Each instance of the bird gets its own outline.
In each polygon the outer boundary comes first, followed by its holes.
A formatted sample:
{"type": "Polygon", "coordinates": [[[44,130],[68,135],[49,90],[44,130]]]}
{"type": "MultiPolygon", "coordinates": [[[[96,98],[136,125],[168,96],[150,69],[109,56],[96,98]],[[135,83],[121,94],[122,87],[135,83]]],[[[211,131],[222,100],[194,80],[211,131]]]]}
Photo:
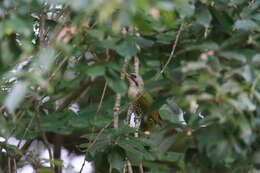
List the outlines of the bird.
{"type": "Polygon", "coordinates": [[[134,113],[141,117],[141,129],[146,130],[153,130],[156,126],[158,123],[160,126],[161,118],[159,112],[160,111],[151,111],[152,106],[154,102],[153,98],[149,92],[145,91],[144,82],[142,78],[139,74],[133,73],[128,74],[127,72],[127,78],[129,82],[128,94],[128,98],[132,101],[133,101],[134,113]]]}
{"type": "MultiPolygon", "coordinates": [[[[140,115],[141,115],[141,129],[147,132],[151,131],[155,129],[156,125],[158,125],[162,126],[163,124],[163,119],[162,119],[158,110],[152,110],[154,103],[153,97],[152,97],[150,93],[145,90],[144,84],[143,80],[141,76],[135,73],[131,73],[126,75],[128,79],[129,83],[128,94],[128,98],[133,102],[134,112],[135,114],[140,115]]],[[[178,139],[170,146],[173,151],[178,152],[185,152],[191,139],[190,134],[187,132],[191,132],[189,131],[183,130],[179,128],[172,128],[162,133],[157,133],[165,136],[167,136],[166,137],[170,135],[175,135],[175,139],[178,139]]],[[[179,120],[183,125],[184,128],[186,126],[186,122],[184,120],[183,116],[183,112],[173,100],[169,100],[171,107],[170,107],[165,104],[162,106],[164,110],[166,110],[172,114],[174,116],[177,114],[179,120]]]]}

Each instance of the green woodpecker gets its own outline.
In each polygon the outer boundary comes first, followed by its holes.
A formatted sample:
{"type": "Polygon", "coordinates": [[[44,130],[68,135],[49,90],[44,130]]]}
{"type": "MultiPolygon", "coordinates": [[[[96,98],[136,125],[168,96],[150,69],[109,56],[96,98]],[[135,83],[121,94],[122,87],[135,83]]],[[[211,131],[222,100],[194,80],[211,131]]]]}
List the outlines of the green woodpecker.
{"type": "Polygon", "coordinates": [[[128,96],[130,100],[134,101],[133,106],[134,104],[134,109],[135,113],[141,117],[142,117],[141,128],[145,130],[151,130],[157,125],[155,124],[159,124],[161,119],[158,111],[154,111],[150,112],[149,110],[151,109],[153,103],[153,99],[151,95],[147,92],[144,89],[144,83],[142,77],[134,73],[130,73],[132,74],[127,75],[129,82],[128,96]],[[149,115],[146,114],[149,113],[149,115]]]}

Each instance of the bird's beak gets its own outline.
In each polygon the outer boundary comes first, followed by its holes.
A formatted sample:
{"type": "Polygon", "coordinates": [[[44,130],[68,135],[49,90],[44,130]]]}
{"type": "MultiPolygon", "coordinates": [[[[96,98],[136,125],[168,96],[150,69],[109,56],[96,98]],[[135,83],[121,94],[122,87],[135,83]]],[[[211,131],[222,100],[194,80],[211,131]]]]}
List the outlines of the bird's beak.
{"type": "Polygon", "coordinates": [[[125,74],[128,80],[129,79],[134,80],[134,78],[130,73],[129,75],[126,71],[125,74]]]}
{"type": "Polygon", "coordinates": [[[137,76],[133,76],[133,74],[128,74],[126,71],[125,74],[128,79],[128,80],[132,80],[137,86],[137,82],[135,78],[137,76]]]}
{"type": "Polygon", "coordinates": [[[125,71],[125,76],[128,81],[131,80],[132,80],[130,75],[126,72],[125,71]]]}
{"type": "Polygon", "coordinates": [[[126,72],[125,71],[125,76],[128,78],[130,78],[130,75],[126,72]]]}

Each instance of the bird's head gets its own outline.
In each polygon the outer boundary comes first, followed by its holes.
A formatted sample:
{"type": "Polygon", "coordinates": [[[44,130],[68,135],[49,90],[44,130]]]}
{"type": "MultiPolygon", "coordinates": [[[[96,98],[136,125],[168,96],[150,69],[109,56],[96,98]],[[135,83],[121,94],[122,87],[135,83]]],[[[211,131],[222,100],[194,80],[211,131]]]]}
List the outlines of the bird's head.
{"type": "Polygon", "coordinates": [[[129,83],[129,89],[128,94],[130,98],[134,98],[135,97],[141,93],[143,92],[144,88],[144,84],[143,80],[140,75],[133,73],[129,73],[131,74],[127,74],[127,76],[129,83]]]}

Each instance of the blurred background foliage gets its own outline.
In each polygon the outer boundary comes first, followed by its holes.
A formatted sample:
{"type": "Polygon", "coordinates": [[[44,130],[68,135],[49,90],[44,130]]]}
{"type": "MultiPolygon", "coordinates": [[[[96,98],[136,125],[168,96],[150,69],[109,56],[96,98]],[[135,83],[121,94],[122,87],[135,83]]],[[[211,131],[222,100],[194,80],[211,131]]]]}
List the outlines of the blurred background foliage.
{"type": "MultiPolygon", "coordinates": [[[[145,171],[150,173],[161,172],[195,173],[200,172],[259,172],[260,166],[260,106],[260,1],[256,0],[144,0],[27,0],[14,1],[10,0],[0,0],[0,102],[1,106],[0,127],[0,135],[4,140],[0,145],[6,151],[1,154],[1,169],[7,171],[6,156],[19,162],[22,156],[31,155],[26,149],[32,140],[40,140],[57,145],[57,134],[63,137],[61,145],[74,152],[86,154],[86,160],[96,162],[97,171],[108,172],[109,168],[113,168],[113,172],[122,172],[126,156],[133,165],[143,164],[145,171]],[[163,122],[147,135],[141,130],[138,138],[133,137],[135,130],[125,126],[126,111],[120,114],[119,129],[114,129],[111,124],[116,93],[122,94],[121,111],[130,103],[127,97],[127,83],[119,78],[124,61],[138,55],[140,62],[140,74],[144,78],[146,90],[150,92],[155,99],[155,110],[167,104],[170,109],[160,111],[163,122]],[[182,25],[181,32],[173,57],[162,76],[156,78],[169,57],[178,32],[182,25]],[[28,141],[24,146],[12,146],[6,142],[11,136],[28,141]],[[186,126],[176,118],[182,111],[184,115],[186,126]],[[99,106],[103,89],[108,85],[101,107],[99,106]],[[176,114],[176,104],[180,110],[176,114]],[[97,134],[103,128],[103,133],[97,134]]],[[[133,60],[129,65],[128,72],[133,72],[133,60]]],[[[56,166],[61,164],[54,161],[56,166]]]]}

